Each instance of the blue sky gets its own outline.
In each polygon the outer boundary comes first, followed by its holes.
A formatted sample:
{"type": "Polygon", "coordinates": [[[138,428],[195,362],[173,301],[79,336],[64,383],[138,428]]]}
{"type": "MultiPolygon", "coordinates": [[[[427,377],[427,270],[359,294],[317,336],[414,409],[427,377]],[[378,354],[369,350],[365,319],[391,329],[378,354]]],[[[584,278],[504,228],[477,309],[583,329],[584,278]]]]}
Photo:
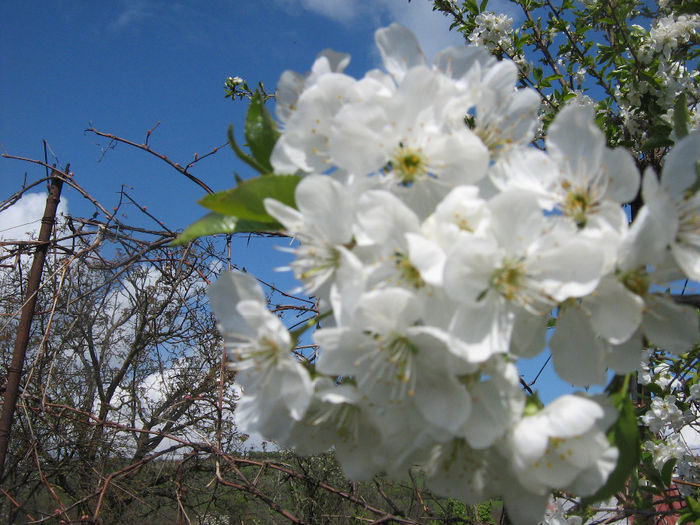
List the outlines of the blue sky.
{"type": "MultiPolygon", "coordinates": [[[[323,0],[211,0],[207,2],[146,0],[91,2],[80,0],[40,0],[29,2],[6,0],[0,4],[0,17],[4,22],[0,37],[0,153],[43,159],[42,138],[47,141],[60,167],[69,161],[76,180],[108,209],[116,205],[120,188],[126,184],[129,194],[172,229],[182,229],[206,212],[196,202],[205,192],[158,159],[123,144],[102,154],[108,141],[84,132],[89,126],[141,143],[147,131],[160,121],[149,142],[151,147],[183,165],[226,141],[228,124],[242,126],[247,104],[223,98],[223,83],[227,76],[242,76],[252,86],[261,80],[271,92],[284,69],[306,72],[319,51],[328,47],[353,55],[347,72],[355,77],[380,64],[373,38],[374,30],[397,20],[416,32],[428,57],[445,46],[462,43],[461,36],[448,32],[449,20],[431,11],[431,1],[425,0],[323,0]]],[[[217,191],[234,185],[233,171],[245,177],[253,174],[226,148],[199,163],[192,173],[217,191]]],[[[234,261],[274,281],[282,278],[271,272],[272,266],[284,264],[285,257],[271,249],[270,241],[240,239],[234,243],[234,261]]],[[[29,183],[45,175],[43,169],[15,160],[0,159],[0,196],[1,200],[20,188],[26,172],[29,183]]],[[[44,206],[39,198],[21,200],[11,224],[0,222],[0,236],[9,226],[37,220],[44,206]]],[[[75,192],[66,188],[63,199],[70,214],[89,217],[95,209],[75,192]]],[[[536,386],[545,389],[544,399],[565,388],[551,371],[551,364],[536,386]]],[[[131,206],[121,208],[126,223],[158,227],[131,206]]],[[[526,380],[532,380],[546,356],[525,365],[526,380]]]]}
{"type": "MultiPolygon", "coordinates": [[[[207,212],[195,202],[204,192],[157,158],[122,144],[102,155],[108,140],[83,132],[88,126],[140,143],[155,124],[161,122],[148,141],[152,148],[183,165],[226,141],[228,124],[241,126],[248,105],[224,98],[223,83],[228,76],[242,76],[253,86],[262,81],[271,92],[284,69],[308,71],[318,51],[328,47],[354,55],[348,73],[358,76],[380,63],[373,41],[374,29],[397,20],[412,27],[424,39],[428,53],[461,41],[458,35],[449,32],[447,19],[432,12],[429,0],[363,0],[214,0],[206,2],[146,0],[124,0],[97,3],[74,0],[47,0],[34,2],[4,1],[0,6],[0,17],[6,22],[0,35],[0,152],[38,159],[43,158],[42,138],[47,141],[60,167],[69,161],[76,180],[108,209],[116,205],[122,184],[139,203],[173,230],[184,228],[207,212]]],[[[191,172],[217,191],[234,186],[233,171],[244,177],[253,175],[226,146],[219,153],[200,162],[191,172]]],[[[7,196],[19,188],[26,172],[30,182],[44,176],[44,169],[14,160],[0,159],[0,195],[7,196]]],[[[76,193],[66,189],[62,200],[72,215],[89,216],[94,211],[91,205],[76,193]]],[[[22,199],[11,219],[20,225],[39,218],[38,200],[22,199]]],[[[125,223],[159,228],[129,204],[119,209],[125,223]]],[[[256,250],[240,249],[241,263],[250,268],[260,257],[256,250]]],[[[14,224],[0,224],[1,231],[14,224]]]]}
{"type": "MultiPolygon", "coordinates": [[[[43,159],[43,138],[47,141],[60,167],[69,161],[76,180],[108,209],[116,205],[122,184],[127,186],[129,194],[172,229],[182,229],[206,213],[195,201],[205,193],[156,157],[121,144],[102,155],[108,140],[84,132],[89,126],[140,143],[155,124],[161,122],[148,141],[152,148],[183,165],[226,141],[228,124],[242,126],[247,104],[224,99],[223,82],[229,76],[243,76],[253,87],[260,80],[272,92],[283,70],[308,71],[317,53],[327,47],[353,54],[347,73],[357,76],[380,64],[372,36],[375,30],[396,20],[412,28],[421,38],[428,56],[449,44],[460,44],[461,36],[448,32],[448,19],[432,12],[429,0],[282,0],[192,1],[126,0],[96,3],[79,0],[46,0],[23,2],[11,0],[0,4],[0,17],[6,22],[0,35],[0,153],[43,159]]],[[[226,148],[199,163],[191,172],[216,191],[234,186],[233,171],[245,177],[253,174],[226,148]]],[[[26,172],[30,182],[44,175],[43,169],[14,160],[0,159],[0,195],[7,196],[19,188],[26,172]]],[[[92,215],[93,207],[79,195],[66,189],[62,199],[74,216],[92,215]]],[[[157,227],[134,208],[121,207],[123,221],[157,227]]],[[[41,211],[24,199],[12,220],[26,212],[38,216],[41,211]]],[[[259,255],[245,251],[243,264],[250,266],[259,255]]]]}
{"type": "MultiPolygon", "coordinates": [[[[223,98],[223,82],[227,76],[242,76],[253,86],[260,80],[272,91],[283,70],[307,71],[317,53],[326,46],[354,55],[348,73],[358,76],[378,62],[372,35],[376,28],[402,18],[404,23],[420,19],[423,32],[436,34],[428,48],[461,41],[458,35],[447,33],[447,19],[431,12],[428,0],[342,1],[253,0],[194,2],[162,2],[158,0],[128,0],[94,3],[74,0],[33,2],[7,1],[0,6],[0,15],[6,22],[0,35],[0,114],[0,151],[35,158],[43,157],[42,139],[46,139],[62,165],[69,161],[78,181],[105,204],[110,204],[123,183],[134,188],[132,194],[172,228],[182,228],[203,214],[194,200],[202,194],[200,189],[158,160],[124,146],[108,152],[100,162],[99,144],[106,145],[107,141],[83,132],[89,125],[141,143],[148,129],[161,122],[150,141],[151,146],[182,164],[225,142],[228,123],[241,124],[246,104],[223,98]]],[[[228,148],[200,164],[193,172],[215,190],[232,186],[234,169],[245,177],[247,172],[228,148]]],[[[0,181],[3,195],[14,190],[31,167],[16,161],[0,161],[0,181]]],[[[72,213],[80,214],[79,198],[68,195],[72,213]]]]}

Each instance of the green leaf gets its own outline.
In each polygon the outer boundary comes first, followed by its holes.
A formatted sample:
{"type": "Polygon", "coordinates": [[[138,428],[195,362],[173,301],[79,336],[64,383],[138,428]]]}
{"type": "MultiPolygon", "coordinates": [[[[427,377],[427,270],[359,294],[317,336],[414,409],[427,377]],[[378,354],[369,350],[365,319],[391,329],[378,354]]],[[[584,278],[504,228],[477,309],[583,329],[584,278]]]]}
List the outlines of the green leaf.
{"type": "MultiPolygon", "coordinates": [[[[627,388],[623,387],[620,391],[612,395],[611,398],[619,414],[618,419],[608,432],[608,436],[612,443],[618,448],[619,454],[617,465],[604,485],[593,495],[583,499],[583,505],[589,505],[597,501],[608,499],[624,488],[627,480],[639,463],[641,442],[634,406],[627,393],[627,388]]],[[[625,381],[625,386],[629,383],[625,381]]]]}
{"type": "Polygon", "coordinates": [[[663,396],[664,392],[664,391],[660,386],[655,383],[650,383],[644,386],[644,388],[650,393],[659,396],[663,396]]]}
{"type": "Polygon", "coordinates": [[[480,14],[479,13],[478,6],[476,0],[465,0],[464,6],[468,11],[474,15],[480,14]]]}
{"type": "Polygon", "coordinates": [[[238,220],[235,228],[234,233],[254,233],[267,232],[267,233],[283,231],[283,226],[278,222],[263,222],[247,220],[238,220]]]}
{"type": "Polygon", "coordinates": [[[244,162],[260,173],[264,173],[269,172],[258,161],[243,151],[238,145],[235,140],[233,129],[233,125],[231,124],[228,129],[228,139],[229,143],[237,157],[244,162]]]}
{"type": "Polygon", "coordinates": [[[486,9],[488,2],[488,0],[482,0],[479,7],[480,12],[482,12],[486,9]]]}
{"type": "Polygon", "coordinates": [[[665,488],[661,473],[656,468],[651,453],[645,452],[642,457],[643,473],[650,483],[647,484],[647,491],[658,494],[662,493],[665,488]]]}
{"type": "Polygon", "coordinates": [[[676,99],[674,107],[674,127],[677,138],[680,139],[688,135],[689,131],[690,117],[689,115],[687,101],[685,93],[681,93],[681,95],[676,99]]]}
{"type": "Polygon", "coordinates": [[[174,240],[170,244],[170,246],[180,246],[200,237],[217,234],[271,232],[279,231],[283,227],[277,222],[268,223],[243,220],[239,220],[237,217],[211,212],[190,225],[174,240]]]}
{"type": "MultiPolygon", "coordinates": [[[[695,162],[695,168],[696,180],[693,185],[690,186],[687,191],[687,194],[691,196],[700,191],[700,162],[695,162]]],[[[700,312],[700,310],[697,311],[700,312]]]]}
{"type": "Polygon", "coordinates": [[[692,0],[687,2],[682,2],[682,4],[674,7],[674,12],[678,14],[700,14],[700,1],[696,0],[692,0]]]}
{"type": "Polygon", "coordinates": [[[197,238],[218,233],[229,233],[233,232],[238,221],[236,217],[227,216],[212,212],[201,218],[186,228],[183,232],[179,234],[177,238],[170,243],[171,246],[179,246],[197,238]]]}
{"type": "Polygon", "coordinates": [[[539,67],[534,67],[532,73],[534,80],[539,83],[542,79],[543,73],[542,69],[539,67]]]}
{"type": "Polygon", "coordinates": [[[663,484],[665,488],[671,488],[673,470],[677,462],[677,458],[672,458],[667,461],[662,468],[661,473],[661,477],[663,484]]]}
{"type": "Polygon", "coordinates": [[[273,169],[270,162],[270,156],[276,142],[280,135],[275,122],[264,104],[263,98],[260,92],[256,90],[251,100],[246,119],[244,129],[244,134],[249,148],[253,157],[264,169],[261,173],[272,173],[273,169]]]}
{"type": "Polygon", "coordinates": [[[693,524],[700,520],[700,501],[691,497],[692,496],[687,496],[685,501],[687,506],[682,510],[681,517],[678,523],[681,524],[693,524]]]}
{"type": "Polygon", "coordinates": [[[551,75],[550,75],[545,78],[544,79],[545,82],[550,82],[554,80],[558,80],[562,78],[562,75],[558,74],[553,74],[551,75]]]}
{"type": "Polygon", "coordinates": [[[205,196],[198,202],[204,207],[219,214],[236,217],[242,220],[253,221],[261,223],[276,223],[276,220],[267,213],[263,204],[263,200],[268,197],[273,198],[291,207],[295,207],[294,191],[301,177],[293,175],[273,175],[269,176],[262,176],[247,180],[231,189],[205,196]]]}
{"type": "Polygon", "coordinates": [[[649,138],[641,146],[642,151],[650,151],[659,148],[669,147],[674,144],[672,140],[667,137],[657,135],[649,138]]]}

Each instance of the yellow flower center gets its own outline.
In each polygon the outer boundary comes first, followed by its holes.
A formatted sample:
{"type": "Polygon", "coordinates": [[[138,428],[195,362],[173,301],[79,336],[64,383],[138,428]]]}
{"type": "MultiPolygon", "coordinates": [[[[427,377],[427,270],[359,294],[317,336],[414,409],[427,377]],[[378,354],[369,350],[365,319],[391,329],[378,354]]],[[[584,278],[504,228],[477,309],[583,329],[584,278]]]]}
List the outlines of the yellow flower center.
{"type": "Polygon", "coordinates": [[[644,269],[639,269],[635,270],[631,270],[625,273],[620,277],[620,281],[627,289],[640,296],[645,296],[648,292],[651,283],[647,271],[644,269]]]}
{"type": "Polygon", "coordinates": [[[523,283],[526,273],[522,262],[505,260],[502,268],[495,271],[491,278],[491,286],[499,292],[508,300],[512,300],[516,295],[523,283]]]}
{"type": "Polygon", "coordinates": [[[420,151],[406,147],[400,142],[398,151],[387,167],[395,176],[399,183],[405,186],[409,186],[427,173],[427,167],[424,157],[420,151]]]}
{"type": "Polygon", "coordinates": [[[572,190],[567,193],[562,210],[565,215],[571,217],[575,222],[578,228],[584,228],[587,221],[587,215],[590,211],[591,205],[591,201],[590,196],[586,190],[572,190]]]}
{"type": "Polygon", "coordinates": [[[394,254],[395,264],[400,276],[401,281],[407,283],[415,289],[422,288],[426,284],[420,275],[420,273],[411,263],[408,257],[404,254],[398,252],[394,254]]]}

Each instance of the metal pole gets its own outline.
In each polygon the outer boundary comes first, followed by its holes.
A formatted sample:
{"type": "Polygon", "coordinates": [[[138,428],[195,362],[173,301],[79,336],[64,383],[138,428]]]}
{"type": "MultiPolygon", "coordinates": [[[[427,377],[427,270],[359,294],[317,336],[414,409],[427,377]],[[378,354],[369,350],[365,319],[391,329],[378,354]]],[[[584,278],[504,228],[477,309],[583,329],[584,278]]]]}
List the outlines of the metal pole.
{"type": "MultiPolygon", "coordinates": [[[[25,300],[21,312],[16,341],[11,364],[7,372],[7,379],[0,421],[0,481],[3,480],[5,464],[14,412],[18,395],[21,377],[26,351],[29,341],[31,323],[34,316],[36,301],[41,282],[41,277],[58,206],[63,182],[55,168],[52,172],[51,183],[39,234],[39,241],[34,256],[28,280],[25,300]]],[[[69,165],[64,172],[68,173],[69,165]]]]}

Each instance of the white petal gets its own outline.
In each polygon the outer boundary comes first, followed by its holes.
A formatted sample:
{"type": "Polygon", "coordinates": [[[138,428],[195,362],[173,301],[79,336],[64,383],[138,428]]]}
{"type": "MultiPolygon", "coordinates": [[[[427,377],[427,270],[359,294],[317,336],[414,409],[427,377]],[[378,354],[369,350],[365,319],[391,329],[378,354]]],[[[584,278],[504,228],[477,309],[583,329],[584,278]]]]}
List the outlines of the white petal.
{"type": "Polygon", "coordinates": [[[209,287],[208,294],[211,306],[223,331],[234,336],[255,335],[255,330],[248,326],[248,322],[241,316],[237,309],[238,303],[242,301],[253,301],[265,305],[265,296],[257,280],[252,275],[235,270],[221,274],[215,283],[209,287]]]}
{"type": "Polygon", "coordinates": [[[465,387],[457,382],[453,377],[446,375],[444,371],[422,369],[418,375],[414,400],[422,416],[430,423],[453,434],[466,422],[471,412],[471,399],[465,387]]]}
{"type": "Polygon", "coordinates": [[[329,72],[333,72],[342,73],[349,63],[351,58],[350,54],[337,52],[329,48],[321,51],[317,56],[317,58],[312,67],[312,72],[317,74],[329,72]],[[325,64],[321,66],[321,62],[325,62],[325,64]]]}
{"type": "Polygon", "coordinates": [[[675,243],[670,247],[677,263],[681,267],[688,278],[694,281],[700,281],[700,241],[695,245],[675,243]]]}
{"type": "Polygon", "coordinates": [[[444,265],[446,258],[445,252],[435,243],[418,234],[407,233],[406,238],[408,245],[409,258],[412,264],[419,272],[423,280],[427,283],[436,286],[442,286],[443,282],[444,265]]]}
{"type": "Polygon", "coordinates": [[[387,27],[378,29],[375,33],[375,41],[380,51],[385,68],[399,83],[403,78],[408,70],[412,67],[425,64],[425,57],[415,36],[410,30],[398,24],[394,23],[387,27]]]}
{"type": "Polygon", "coordinates": [[[700,319],[693,308],[682,305],[675,304],[672,300],[660,297],[648,296],[647,303],[649,309],[643,318],[642,326],[644,333],[652,343],[667,351],[674,353],[680,353],[688,351],[700,340],[699,323],[700,319]]]}
{"type": "Polygon", "coordinates": [[[595,335],[585,314],[580,308],[573,307],[559,313],[555,332],[549,342],[552,353],[555,370],[562,379],[576,386],[584,386],[596,384],[605,384],[607,379],[605,363],[606,349],[602,342],[595,335]]]}
{"type": "Polygon", "coordinates": [[[544,291],[557,301],[560,302],[572,297],[582,297],[593,291],[598,285],[604,265],[604,256],[589,240],[581,238],[572,240],[562,247],[536,253],[532,257],[532,263],[528,262],[528,271],[532,271],[544,291]]]}
{"type": "Polygon", "coordinates": [[[517,309],[511,342],[510,351],[519,357],[530,358],[535,356],[544,350],[546,342],[547,327],[547,323],[544,317],[539,315],[535,315],[523,309],[517,309]]]}
{"type": "Polygon", "coordinates": [[[329,176],[309,175],[300,182],[295,191],[295,198],[298,208],[302,213],[306,222],[313,224],[315,230],[322,233],[323,240],[333,244],[343,244],[351,241],[352,231],[352,224],[349,218],[353,215],[352,197],[347,189],[340,183],[329,176]]]}
{"type": "Polygon", "coordinates": [[[280,384],[280,400],[285,403],[292,418],[298,421],[303,417],[309,405],[313,391],[313,385],[307,370],[299,363],[290,358],[277,372],[280,372],[278,380],[280,384]]]}
{"type": "MultiPolygon", "coordinates": [[[[509,518],[513,525],[532,525],[542,521],[550,495],[548,491],[543,494],[534,494],[517,483],[505,483],[504,497],[505,503],[509,518]]],[[[529,483],[527,489],[533,489],[529,483]]]]}
{"type": "Polygon", "coordinates": [[[449,330],[454,339],[449,348],[452,353],[470,363],[483,362],[496,353],[506,353],[509,347],[513,328],[515,315],[513,310],[504,299],[494,293],[489,293],[475,306],[462,305],[456,311],[450,324],[449,330]]]}
{"type": "Polygon", "coordinates": [[[282,224],[287,231],[293,234],[300,232],[303,228],[304,222],[302,214],[299,211],[276,200],[271,198],[265,198],[263,202],[266,212],[282,224]]]}
{"type": "Polygon", "coordinates": [[[638,331],[625,342],[619,345],[610,345],[606,361],[607,366],[613,370],[619,375],[631,373],[635,372],[639,366],[643,348],[641,331],[638,331]]]}
{"type": "Polygon", "coordinates": [[[606,172],[609,178],[607,195],[617,202],[624,203],[632,201],[637,194],[640,184],[640,176],[639,171],[632,157],[628,151],[622,148],[618,148],[613,150],[606,148],[603,157],[603,162],[602,167],[606,172]]]}
{"type": "Polygon", "coordinates": [[[605,413],[603,407],[594,400],[578,395],[563,395],[553,401],[545,408],[548,418],[548,431],[550,436],[562,438],[573,438],[591,430],[598,421],[605,417],[605,413]]]}
{"type": "Polygon", "coordinates": [[[697,181],[696,165],[700,160],[700,132],[695,131],[682,139],[676,144],[666,157],[661,177],[662,186],[672,197],[677,198],[682,196],[685,191],[697,181]]]}
{"type": "Polygon", "coordinates": [[[356,233],[358,244],[376,244],[384,247],[385,252],[391,253],[398,251],[403,252],[405,241],[404,234],[408,232],[417,232],[420,225],[418,219],[412,210],[391,193],[379,190],[365,192],[357,203],[357,221],[358,229],[356,233]]]}
{"type": "Polygon", "coordinates": [[[454,79],[460,79],[466,75],[478,64],[480,68],[484,68],[488,66],[493,66],[496,61],[494,57],[483,48],[476,46],[460,46],[446,48],[438,53],[435,58],[434,63],[437,68],[448,76],[454,79]]]}
{"type": "Polygon", "coordinates": [[[549,128],[546,141],[547,150],[560,166],[564,167],[569,174],[576,177],[574,182],[586,187],[588,181],[599,172],[605,147],[605,139],[601,130],[595,125],[593,107],[570,104],[563,108],[557,115],[549,128]]]}
{"type": "Polygon", "coordinates": [[[518,190],[510,190],[498,195],[489,201],[489,207],[492,212],[493,231],[498,243],[511,253],[520,255],[531,246],[533,241],[543,235],[548,228],[545,218],[534,194],[526,191],[518,190]]]}
{"type": "Polygon", "coordinates": [[[602,281],[600,286],[584,301],[585,307],[591,314],[591,323],[597,335],[609,341],[613,344],[620,344],[629,339],[641,322],[644,302],[641,297],[631,292],[615,279],[609,278],[602,281]]]}

